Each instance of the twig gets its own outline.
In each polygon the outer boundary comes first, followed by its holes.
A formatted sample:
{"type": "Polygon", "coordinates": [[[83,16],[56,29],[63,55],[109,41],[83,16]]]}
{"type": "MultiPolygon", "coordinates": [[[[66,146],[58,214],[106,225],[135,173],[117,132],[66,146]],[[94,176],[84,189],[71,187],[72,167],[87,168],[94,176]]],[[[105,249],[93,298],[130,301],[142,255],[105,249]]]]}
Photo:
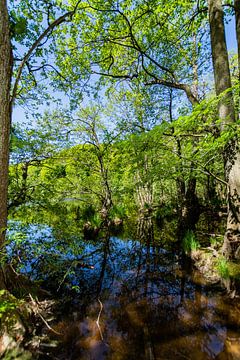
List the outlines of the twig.
{"type": "MultiPolygon", "coordinates": [[[[11,262],[9,265],[14,274],[18,277],[20,276],[20,274],[16,272],[16,271],[12,265],[11,262]]],[[[19,258],[19,257],[18,256],[18,258],[19,258]]]]}
{"type": "Polygon", "coordinates": [[[61,286],[64,282],[67,276],[70,272],[71,269],[73,265],[72,263],[69,268],[67,270],[63,277],[63,278],[58,287],[57,292],[59,292],[61,286]]]}
{"type": "Polygon", "coordinates": [[[33,299],[32,295],[29,292],[29,296],[32,302],[35,306],[35,311],[34,311],[41,319],[47,327],[48,329],[54,333],[59,336],[62,336],[63,334],[58,332],[52,328],[44,318],[39,311],[39,307],[37,302],[33,299]]]}
{"type": "Polygon", "coordinates": [[[209,236],[214,237],[222,237],[222,234],[210,233],[203,232],[201,231],[197,231],[198,234],[209,236]]]}
{"type": "Polygon", "coordinates": [[[96,323],[99,330],[100,336],[102,341],[104,341],[103,335],[101,329],[99,322],[102,310],[103,310],[103,306],[102,303],[98,297],[98,301],[100,305],[100,309],[97,319],[96,323]]]}
{"type": "Polygon", "coordinates": [[[55,334],[59,336],[62,336],[63,334],[53,329],[47,322],[42,315],[38,312],[38,314],[41,319],[50,331],[51,331],[55,334]]]}
{"type": "MultiPolygon", "coordinates": [[[[69,266],[66,272],[63,277],[63,278],[58,287],[57,292],[59,292],[61,286],[64,282],[67,276],[68,274],[69,276],[72,267],[74,267],[79,266],[83,268],[94,269],[94,266],[93,265],[89,265],[84,263],[81,263],[77,260],[78,261],[74,260],[73,260],[72,264],[69,266]]],[[[93,254],[95,252],[94,250],[93,254]]]]}

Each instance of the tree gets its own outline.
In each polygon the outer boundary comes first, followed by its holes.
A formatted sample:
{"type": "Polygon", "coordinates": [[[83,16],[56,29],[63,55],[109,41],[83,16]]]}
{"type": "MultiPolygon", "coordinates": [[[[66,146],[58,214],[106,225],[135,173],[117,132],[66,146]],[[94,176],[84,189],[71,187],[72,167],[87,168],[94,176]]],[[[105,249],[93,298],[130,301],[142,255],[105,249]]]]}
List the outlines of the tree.
{"type": "MultiPolygon", "coordinates": [[[[72,41],[67,41],[61,36],[58,41],[62,56],[57,56],[57,63],[61,69],[67,71],[70,78],[76,82],[76,75],[81,78],[90,72],[112,80],[124,80],[133,82],[137,79],[141,81],[142,86],[158,85],[184,91],[191,104],[197,103],[194,91],[193,81],[194,77],[194,65],[191,57],[196,51],[196,45],[192,46],[192,39],[193,29],[200,28],[199,23],[193,23],[197,13],[207,10],[196,7],[191,4],[177,0],[173,0],[167,3],[163,1],[159,3],[154,0],[147,2],[133,2],[126,0],[120,3],[116,1],[87,2],[82,4],[82,8],[69,31],[68,35],[72,41]],[[80,34],[78,30],[79,26],[85,30],[80,34]],[[93,17],[96,21],[90,21],[93,17]],[[186,17],[190,19],[185,21],[186,17]]],[[[200,45],[197,52],[202,52],[200,45]]]]}
{"type": "MultiPolygon", "coordinates": [[[[235,124],[236,120],[235,113],[234,101],[233,97],[229,63],[226,42],[224,22],[224,14],[221,0],[209,0],[209,18],[211,38],[212,57],[213,63],[216,95],[220,97],[218,111],[221,124],[221,131],[223,131],[235,124]]],[[[228,185],[228,207],[227,230],[224,240],[223,250],[226,257],[240,258],[240,155],[238,143],[238,139],[232,136],[226,145],[223,153],[225,172],[225,179],[228,185]]]]}
{"type": "MultiPolygon", "coordinates": [[[[6,0],[1,0],[0,3],[0,48],[2,56],[0,62],[0,82],[1,86],[0,93],[0,247],[2,247],[4,243],[7,226],[7,200],[8,178],[9,152],[11,117],[12,107],[17,96],[19,96],[19,83],[22,77],[23,71],[27,64],[29,68],[29,59],[38,48],[42,45],[42,41],[48,39],[49,36],[55,28],[74,15],[79,4],[79,0],[75,5],[72,10],[66,12],[62,15],[54,19],[55,11],[51,13],[50,9],[55,8],[51,2],[42,2],[48,8],[47,17],[48,26],[43,31],[39,33],[42,28],[39,23],[44,23],[45,19],[43,16],[44,11],[40,17],[35,19],[33,14],[32,18],[36,22],[33,27],[36,31],[33,37],[27,40],[28,49],[15,70],[16,74],[14,80],[12,71],[13,65],[13,61],[12,50],[13,46],[11,42],[10,31],[10,22],[6,0]],[[10,92],[11,83],[12,81],[12,92],[10,92]]],[[[30,2],[26,1],[27,2],[21,2],[23,5],[28,6],[30,2]]]]}
{"type": "MultiPolygon", "coordinates": [[[[238,56],[238,75],[239,87],[240,85],[240,0],[235,0],[234,3],[235,15],[236,33],[237,38],[238,56]]],[[[240,90],[239,88],[238,94],[239,98],[238,103],[238,116],[240,119],[240,90]]]]}
{"type": "Polygon", "coordinates": [[[6,0],[0,0],[0,51],[1,55],[0,60],[0,248],[3,248],[7,226],[7,200],[8,178],[9,148],[9,147],[11,116],[11,111],[10,90],[12,74],[12,63],[13,65],[12,51],[10,37],[10,30],[9,19],[6,0]]]}
{"type": "MultiPolygon", "coordinates": [[[[71,30],[71,47],[66,47],[62,38],[59,44],[67,57],[71,57],[75,76],[76,70],[99,75],[106,85],[106,79],[131,82],[141,81],[142,86],[162,86],[170,88],[176,91],[182,90],[191,104],[190,109],[195,107],[204,95],[204,89],[199,86],[204,74],[209,73],[209,68],[204,70],[204,62],[200,61],[202,57],[207,60],[210,48],[207,37],[210,24],[211,44],[216,93],[219,97],[219,116],[221,121],[220,134],[224,135],[235,123],[235,112],[231,88],[231,80],[224,32],[223,13],[221,1],[209,0],[207,5],[205,1],[192,2],[188,1],[174,0],[166,2],[161,1],[135,2],[125,0],[120,3],[116,1],[101,1],[97,3],[89,1],[85,3],[84,14],[80,12],[71,30]],[[75,28],[80,25],[86,29],[80,37],[75,28]],[[205,18],[209,6],[209,21],[205,18]],[[196,86],[201,93],[196,95],[196,86]],[[90,56],[86,58],[86,51],[90,56]]],[[[228,184],[228,216],[227,227],[229,236],[235,241],[240,228],[239,203],[239,158],[237,140],[230,139],[224,150],[225,179],[228,184]]],[[[239,0],[235,1],[236,25],[237,34],[239,34],[239,0]]],[[[60,68],[62,59],[58,58],[60,68]]],[[[231,137],[230,131],[226,136],[231,137]]]]}
{"type": "MultiPolygon", "coordinates": [[[[78,164],[78,165],[82,171],[84,168],[86,175],[94,174],[95,179],[98,184],[96,193],[98,196],[100,201],[101,207],[100,211],[104,219],[107,218],[113,205],[112,194],[108,165],[109,161],[109,155],[113,139],[110,133],[104,123],[103,117],[104,117],[102,105],[90,103],[90,105],[84,108],[79,109],[75,116],[72,112],[67,119],[65,126],[78,143],[83,143],[82,149],[83,159],[78,164]]],[[[93,182],[87,185],[89,193],[93,190],[93,182]]],[[[88,191],[86,187],[84,191],[88,191]]]]}
{"type": "MultiPolygon", "coordinates": [[[[57,56],[57,64],[63,71],[67,71],[72,80],[76,81],[76,73],[80,79],[87,74],[97,74],[100,78],[100,82],[105,86],[110,86],[117,81],[126,81],[125,92],[129,91],[128,86],[133,89],[139,87],[143,89],[152,88],[152,92],[159,93],[158,88],[171,89],[181,101],[186,103],[186,99],[181,93],[185,94],[190,103],[189,108],[196,106],[202,95],[202,91],[199,80],[204,71],[199,60],[200,55],[207,54],[208,48],[201,44],[204,33],[205,24],[201,17],[207,12],[202,3],[196,6],[190,2],[184,2],[177,0],[173,0],[167,3],[163,1],[136,2],[125,0],[120,3],[116,1],[101,1],[96,4],[94,1],[84,3],[84,13],[80,11],[68,35],[72,41],[67,43],[63,37],[59,38],[59,47],[65,56],[57,56]],[[79,26],[86,30],[79,34],[78,30],[79,26]],[[92,17],[96,21],[91,21],[92,17]],[[88,59],[85,54],[89,54],[88,59]],[[66,67],[67,62],[70,66],[66,67]]],[[[196,179],[191,178],[189,189],[183,195],[187,195],[188,201],[182,201],[182,213],[191,215],[191,210],[186,210],[187,205],[195,203],[198,208],[196,200],[196,179]]],[[[187,216],[183,221],[188,226],[191,216],[187,216]]]]}

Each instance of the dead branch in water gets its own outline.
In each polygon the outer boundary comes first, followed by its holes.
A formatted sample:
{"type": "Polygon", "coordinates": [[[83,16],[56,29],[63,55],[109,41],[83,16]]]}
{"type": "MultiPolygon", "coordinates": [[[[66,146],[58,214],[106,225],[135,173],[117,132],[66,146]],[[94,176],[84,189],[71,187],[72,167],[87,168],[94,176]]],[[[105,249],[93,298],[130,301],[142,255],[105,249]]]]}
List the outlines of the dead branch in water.
{"type": "Polygon", "coordinates": [[[29,296],[34,306],[33,310],[35,314],[39,316],[43,322],[47,327],[47,328],[55,334],[59,336],[63,336],[63,334],[58,332],[52,328],[44,318],[40,312],[39,307],[39,306],[38,302],[34,300],[31,294],[29,292],[29,296]]]}

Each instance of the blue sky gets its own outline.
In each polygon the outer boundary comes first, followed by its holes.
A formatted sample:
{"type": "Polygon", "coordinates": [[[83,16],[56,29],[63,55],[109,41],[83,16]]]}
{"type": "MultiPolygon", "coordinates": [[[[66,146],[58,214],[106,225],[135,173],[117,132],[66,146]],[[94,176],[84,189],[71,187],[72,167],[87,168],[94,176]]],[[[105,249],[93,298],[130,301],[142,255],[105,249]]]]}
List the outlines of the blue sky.
{"type": "Polygon", "coordinates": [[[235,28],[235,23],[234,19],[229,23],[227,24],[226,29],[226,37],[227,41],[228,51],[236,51],[237,47],[236,33],[235,28]]]}

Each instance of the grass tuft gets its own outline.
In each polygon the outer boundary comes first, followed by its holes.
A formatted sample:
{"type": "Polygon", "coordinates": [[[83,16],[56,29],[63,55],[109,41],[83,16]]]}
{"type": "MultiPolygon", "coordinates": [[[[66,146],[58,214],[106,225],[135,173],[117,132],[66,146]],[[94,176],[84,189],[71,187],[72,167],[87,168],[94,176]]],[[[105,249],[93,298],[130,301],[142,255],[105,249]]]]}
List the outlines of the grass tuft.
{"type": "Polygon", "coordinates": [[[193,231],[187,231],[183,239],[183,249],[186,255],[190,255],[193,252],[198,250],[200,246],[199,242],[197,240],[195,235],[193,231]]]}

